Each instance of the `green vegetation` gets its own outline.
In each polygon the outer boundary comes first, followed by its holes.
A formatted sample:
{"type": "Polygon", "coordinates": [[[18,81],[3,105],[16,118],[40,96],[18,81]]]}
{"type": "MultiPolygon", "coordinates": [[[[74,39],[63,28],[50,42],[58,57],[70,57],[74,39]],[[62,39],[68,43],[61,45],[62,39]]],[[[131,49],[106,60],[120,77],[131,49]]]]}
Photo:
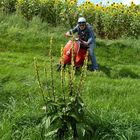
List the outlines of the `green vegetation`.
{"type": "Polygon", "coordinates": [[[42,20],[40,21],[45,21],[55,26],[61,25],[73,27],[77,22],[77,18],[82,15],[86,17],[87,21],[91,24],[94,25],[94,28],[98,37],[109,39],[116,39],[126,36],[124,37],[129,37],[138,38],[139,35],[140,37],[140,25],[139,27],[140,19],[140,5],[134,5],[136,4],[132,1],[130,6],[125,5],[121,3],[115,3],[107,2],[105,6],[101,3],[97,4],[92,3],[90,0],[86,0],[85,2],[80,5],[77,4],[79,0],[1,0],[0,2],[0,6],[2,10],[6,13],[15,13],[21,16],[27,20],[28,21],[32,20],[33,16],[37,16],[42,20]]]}
{"type": "MultiPolygon", "coordinates": [[[[42,119],[47,123],[47,118],[45,121],[43,108],[44,102],[41,95],[40,90],[36,81],[34,63],[34,56],[37,60],[41,82],[45,91],[45,95],[48,96],[48,90],[51,91],[50,59],[49,55],[50,49],[50,43],[51,37],[53,37],[52,54],[54,61],[52,65],[54,72],[54,85],[58,95],[61,95],[60,87],[61,81],[60,72],[55,71],[57,62],[59,61],[61,47],[64,46],[68,39],[64,38],[64,34],[68,29],[60,26],[58,27],[52,27],[47,23],[41,22],[40,18],[36,17],[32,20],[28,22],[22,18],[14,15],[1,15],[0,18],[0,139],[4,140],[17,139],[25,139],[38,140],[45,139],[44,134],[46,134],[46,130],[43,126],[42,119]],[[46,69],[46,73],[44,73],[44,68],[46,69]]],[[[103,40],[97,39],[97,46],[95,50],[100,68],[100,72],[95,72],[87,71],[87,75],[84,84],[84,88],[82,92],[82,99],[87,109],[85,113],[89,118],[84,119],[87,121],[88,126],[91,126],[92,134],[93,139],[98,140],[139,140],[140,136],[140,106],[139,104],[140,100],[139,96],[140,86],[139,87],[140,79],[140,40],[128,38],[129,39],[109,40],[103,40]]],[[[78,132],[83,136],[89,128],[89,127],[78,132]]],[[[78,83],[80,76],[78,72],[75,77],[78,83]]],[[[71,104],[73,102],[68,100],[71,104]]],[[[68,135],[69,139],[72,138],[68,135]]],[[[79,129],[82,127],[79,125],[79,129]]],[[[55,125],[53,129],[57,126],[55,125]]]]}

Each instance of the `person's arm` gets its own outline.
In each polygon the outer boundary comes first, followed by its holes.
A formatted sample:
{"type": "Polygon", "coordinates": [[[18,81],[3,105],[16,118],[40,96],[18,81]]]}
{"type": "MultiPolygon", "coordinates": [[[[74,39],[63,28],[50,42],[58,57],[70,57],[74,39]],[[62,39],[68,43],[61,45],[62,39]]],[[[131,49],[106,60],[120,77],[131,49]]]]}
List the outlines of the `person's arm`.
{"type": "Polygon", "coordinates": [[[93,27],[89,27],[89,37],[88,42],[87,40],[88,45],[95,42],[95,34],[92,28],[93,27]]]}
{"type": "Polygon", "coordinates": [[[77,26],[70,30],[71,31],[66,32],[65,36],[66,35],[68,37],[72,36],[72,34],[78,32],[78,24],[77,26]]]}

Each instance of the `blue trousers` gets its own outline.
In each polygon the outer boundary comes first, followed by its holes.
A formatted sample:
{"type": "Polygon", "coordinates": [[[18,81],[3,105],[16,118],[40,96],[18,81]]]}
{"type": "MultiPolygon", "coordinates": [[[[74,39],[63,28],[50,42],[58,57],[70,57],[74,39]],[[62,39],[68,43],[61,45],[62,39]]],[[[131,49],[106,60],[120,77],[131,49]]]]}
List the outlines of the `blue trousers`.
{"type": "Polygon", "coordinates": [[[95,52],[94,54],[95,43],[91,43],[93,44],[90,44],[88,50],[91,61],[92,64],[91,69],[93,70],[97,70],[98,69],[98,65],[96,59],[95,52]]]}

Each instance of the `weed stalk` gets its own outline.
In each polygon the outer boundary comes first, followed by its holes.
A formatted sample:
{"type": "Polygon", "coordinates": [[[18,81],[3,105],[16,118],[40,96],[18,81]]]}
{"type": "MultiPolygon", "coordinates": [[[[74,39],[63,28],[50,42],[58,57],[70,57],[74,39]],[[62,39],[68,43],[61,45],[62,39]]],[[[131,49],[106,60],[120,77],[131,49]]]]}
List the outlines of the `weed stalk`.
{"type": "Polygon", "coordinates": [[[36,76],[38,85],[43,98],[44,104],[46,101],[44,93],[41,82],[39,74],[39,68],[36,58],[34,58],[34,64],[36,76]]]}
{"type": "Polygon", "coordinates": [[[64,60],[63,51],[63,47],[61,47],[61,56],[62,60],[61,69],[61,86],[63,98],[65,106],[65,109],[64,114],[66,111],[66,98],[64,86],[65,73],[64,70],[64,62],[63,64],[64,60]]]}
{"type": "Polygon", "coordinates": [[[53,64],[53,60],[54,62],[52,55],[52,47],[53,41],[52,43],[53,38],[51,36],[50,43],[50,50],[49,54],[50,58],[50,67],[51,81],[52,93],[54,101],[55,101],[55,92],[54,81],[54,77],[53,64]]]}
{"type": "Polygon", "coordinates": [[[81,73],[79,82],[77,90],[77,96],[81,96],[80,95],[82,91],[82,87],[85,87],[83,86],[86,75],[87,66],[88,60],[88,53],[87,51],[86,56],[84,61],[84,65],[83,65],[81,73]]]}

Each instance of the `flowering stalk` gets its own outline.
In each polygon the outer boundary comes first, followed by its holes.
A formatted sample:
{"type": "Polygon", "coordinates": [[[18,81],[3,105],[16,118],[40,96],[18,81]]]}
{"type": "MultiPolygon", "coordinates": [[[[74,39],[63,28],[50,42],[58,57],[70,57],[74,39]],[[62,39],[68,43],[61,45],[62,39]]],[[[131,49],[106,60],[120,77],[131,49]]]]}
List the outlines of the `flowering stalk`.
{"type": "Polygon", "coordinates": [[[34,58],[34,64],[35,70],[37,81],[40,91],[42,95],[43,101],[46,102],[46,101],[44,93],[41,82],[39,74],[39,66],[38,66],[36,58],[34,58]]]}
{"type": "Polygon", "coordinates": [[[50,58],[50,67],[51,81],[52,93],[54,101],[55,101],[55,94],[54,81],[54,76],[53,67],[53,63],[52,50],[52,42],[53,38],[51,36],[50,43],[50,50],[49,54],[50,58]]]}
{"type": "Polygon", "coordinates": [[[63,47],[61,47],[61,59],[62,57],[61,63],[62,61],[61,66],[61,86],[63,97],[65,107],[63,108],[65,108],[64,113],[65,115],[66,109],[66,98],[64,86],[65,73],[64,70],[64,60],[63,51],[63,47]]]}
{"type": "Polygon", "coordinates": [[[74,53],[74,35],[72,35],[72,45],[71,58],[71,65],[69,73],[69,95],[73,95],[72,94],[74,90],[73,87],[74,89],[73,85],[75,78],[75,63],[74,56],[75,58],[74,53]]]}
{"type": "MultiPolygon", "coordinates": [[[[48,92],[49,93],[50,92],[49,89],[47,81],[48,77],[47,67],[44,67],[44,74],[46,81],[46,85],[48,92]]],[[[49,95],[48,93],[48,99],[50,97],[50,93],[49,95]]]]}
{"type": "Polygon", "coordinates": [[[81,73],[79,82],[77,90],[77,96],[79,96],[82,91],[82,89],[86,75],[87,66],[88,60],[88,53],[87,51],[86,56],[84,61],[84,65],[83,65],[81,73]]]}

